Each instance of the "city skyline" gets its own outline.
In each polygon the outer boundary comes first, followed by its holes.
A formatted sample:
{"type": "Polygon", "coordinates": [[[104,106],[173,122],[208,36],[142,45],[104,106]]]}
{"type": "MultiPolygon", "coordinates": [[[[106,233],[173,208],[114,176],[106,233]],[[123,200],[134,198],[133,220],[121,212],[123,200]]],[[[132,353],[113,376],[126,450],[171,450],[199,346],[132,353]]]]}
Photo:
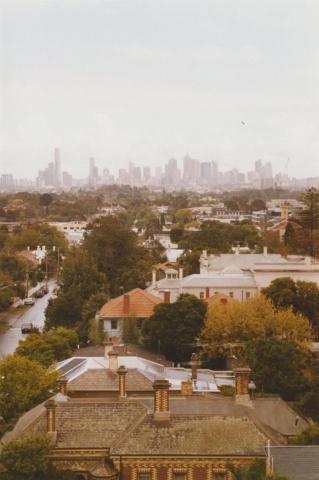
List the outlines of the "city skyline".
{"type": "Polygon", "coordinates": [[[204,161],[216,161],[226,169],[241,168],[248,170],[255,159],[270,161],[283,172],[288,161],[290,174],[297,177],[319,175],[319,146],[318,137],[319,121],[317,113],[319,68],[317,50],[319,35],[315,20],[319,12],[319,5],[316,1],[270,0],[262,4],[251,0],[232,2],[201,0],[200,6],[191,1],[165,0],[154,2],[143,0],[70,0],[66,1],[3,0],[0,7],[2,37],[0,53],[1,82],[0,147],[0,166],[3,173],[10,171],[17,177],[34,177],[43,164],[50,161],[52,146],[59,145],[64,156],[65,168],[77,177],[85,177],[87,159],[94,154],[99,165],[124,168],[129,161],[154,167],[170,157],[181,158],[187,153],[204,161]]]}
{"type": "Polygon", "coordinates": [[[264,162],[260,159],[256,160],[249,170],[235,168],[227,170],[213,160],[209,162],[196,159],[188,154],[178,161],[175,157],[171,157],[164,164],[153,167],[139,165],[129,161],[125,168],[120,167],[113,171],[105,166],[97,164],[94,156],[87,159],[87,174],[82,178],[77,178],[71,173],[65,170],[60,148],[55,147],[52,153],[52,158],[44,168],[40,169],[35,177],[29,179],[23,178],[16,178],[12,173],[0,174],[0,191],[16,191],[20,189],[40,190],[80,188],[87,187],[95,189],[105,185],[127,185],[140,187],[142,186],[170,188],[188,188],[197,190],[222,189],[228,189],[233,190],[245,188],[254,188],[261,189],[274,187],[293,188],[305,188],[319,185],[319,177],[314,176],[310,177],[295,178],[290,176],[287,169],[283,172],[273,171],[273,166],[271,162],[264,162]]]}

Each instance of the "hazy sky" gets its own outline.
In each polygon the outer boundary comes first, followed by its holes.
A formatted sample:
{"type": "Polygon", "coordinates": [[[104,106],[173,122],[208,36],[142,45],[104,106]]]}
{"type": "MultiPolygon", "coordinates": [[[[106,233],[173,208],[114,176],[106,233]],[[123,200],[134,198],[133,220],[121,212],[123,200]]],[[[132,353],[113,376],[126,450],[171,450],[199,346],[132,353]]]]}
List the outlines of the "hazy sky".
{"type": "Polygon", "coordinates": [[[78,177],[87,175],[89,157],[94,156],[98,165],[114,170],[131,160],[141,165],[163,164],[172,155],[179,160],[187,153],[202,160],[217,160],[221,169],[236,167],[249,170],[256,158],[273,161],[275,171],[287,169],[291,174],[301,176],[319,175],[319,0],[1,0],[0,99],[0,173],[11,172],[20,177],[33,176],[51,160],[55,145],[61,148],[63,167],[78,177]]]}

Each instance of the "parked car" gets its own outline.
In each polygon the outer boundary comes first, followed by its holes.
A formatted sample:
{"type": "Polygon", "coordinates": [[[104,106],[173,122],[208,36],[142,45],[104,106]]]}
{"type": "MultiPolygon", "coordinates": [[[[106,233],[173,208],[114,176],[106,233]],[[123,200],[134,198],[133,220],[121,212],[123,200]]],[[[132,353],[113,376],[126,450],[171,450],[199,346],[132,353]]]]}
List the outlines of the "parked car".
{"type": "Polygon", "coordinates": [[[25,323],[21,325],[21,330],[22,334],[31,333],[34,329],[33,324],[31,323],[25,323]]]}
{"type": "Polygon", "coordinates": [[[32,294],[34,295],[31,295],[35,298],[42,298],[45,294],[42,288],[41,288],[37,290],[32,294]]]}
{"type": "Polygon", "coordinates": [[[33,306],[35,303],[35,301],[33,297],[27,297],[29,298],[25,298],[24,301],[24,305],[28,305],[33,306]]]}

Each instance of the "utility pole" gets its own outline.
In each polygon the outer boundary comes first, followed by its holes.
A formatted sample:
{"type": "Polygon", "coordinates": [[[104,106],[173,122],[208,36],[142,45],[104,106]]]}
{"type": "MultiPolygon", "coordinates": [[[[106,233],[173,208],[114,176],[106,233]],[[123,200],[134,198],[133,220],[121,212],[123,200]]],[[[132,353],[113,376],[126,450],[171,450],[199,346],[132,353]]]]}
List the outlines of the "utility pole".
{"type": "Polygon", "coordinates": [[[26,287],[25,298],[28,298],[29,288],[29,272],[27,269],[26,274],[26,287]]]}

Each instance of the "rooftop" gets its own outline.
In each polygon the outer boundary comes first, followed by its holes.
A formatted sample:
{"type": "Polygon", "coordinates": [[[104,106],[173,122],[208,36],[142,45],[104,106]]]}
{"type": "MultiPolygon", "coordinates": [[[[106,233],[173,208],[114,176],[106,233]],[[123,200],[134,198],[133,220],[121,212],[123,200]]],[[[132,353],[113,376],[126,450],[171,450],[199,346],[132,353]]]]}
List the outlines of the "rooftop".
{"type": "Polygon", "coordinates": [[[146,318],[152,315],[155,306],[162,302],[159,298],[144,290],[137,288],[125,294],[115,298],[104,304],[98,314],[100,318],[118,318],[129,317],[146,318]],[[128,299],[126,307],[124,305],[125,297],[128,299]]]}

